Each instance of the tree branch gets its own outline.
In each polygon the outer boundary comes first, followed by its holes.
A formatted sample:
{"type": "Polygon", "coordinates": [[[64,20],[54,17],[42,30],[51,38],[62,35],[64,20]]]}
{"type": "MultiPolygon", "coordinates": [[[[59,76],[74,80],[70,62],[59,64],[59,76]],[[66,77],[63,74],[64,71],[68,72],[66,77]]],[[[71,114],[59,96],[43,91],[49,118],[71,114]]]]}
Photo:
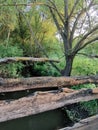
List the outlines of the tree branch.
{"type": "Polygon", "coordinates": [[[88,44],[92,44],[94,42],[98,40],[98,36],[93,39],[85,43],[84,42],[84,46],[83,44],[80,48],[77,48],[76,53],[87,46],[88,44]]]}
{"type": "Polygon", "coordinates": [[[70,18],[68,19],[70,19],[77,5],[80,0],[76,0],[76,2],[75,2],[73,7],[68,17],[70,18]]]}
{"type": "Polygon", "coordinates": [[[0,6],[32,6],[41,5],[45,5],[45,3],[41,2],[35,2],[33,3],[27,3],[29,4],[25,3],[18,3],[6,4],[0,4],[0,6]]]}
{"type": "Polygon", "coordinates": [[[88,36],[89,36],[98,29],[98,25],[89,31],[88,33],[87,33],[78,42],[75,47],[74,46],[73,53],[76,53],[90,43],[94,41],[98,40],[98,37],[97,37],[87,42],[87,43],[85,43],[84,45],[82,46],[83,43],[88,36]],[[82,46],[82,47],[81,47],[82,46]]]}
{"type": "Polygon", "coordinates": [[[55,14],[54,13],[51,7],[49,7],[50,11],[51,14],[57,28],[59,33],[60,33],[64,41],[65,37],[65,36],[62,30],[62,29],[59,24],[55,14]]]}
{"type": "Polygon", "coordinates": [[[86,13],[87,9],[88,11],[92,5],[93,1],[94,0],[92,0],[88,6],[87,8],[83,8],[77,16],[75,22],[74,22],[72,30],[70,36],[70,41],[69,39],[70,43],[72,43],[72,42],[74,35],[78,22],[82,15],[86,13]]]}
{"type": "Polygon", "coordinates": [[[84,53],[76,53],[84,56],[85,56],[89,58],[98,58],[98,55],[91,55],[84,53]]]}
{"type": "Polygon", "coordinates": [[[68,0],[64,0],[64,15],[65,19],[64,28],[64,43],[63,41],[66,52],[66,55],[70,49],[71,51],[71,44],[69,42],[69,24],[68,11],[68,0]]]}
{"type": "Polygon", "coordinates": [[[59,12],[54,2],[50,0],[48,1],[52,4],[52,6],[48,6],[54,9],[58,15],[64,26],[64,21],[60,13],[60,11],[59,12]],[[52,7],[53,6],[53,7],[52,7]]]}
{"type": "Polygon", "coordinates": [[[0,58],[0,64],[2,64],[14,62],[18,62],[22,61],[20,62],[25,61],[38,62],[57,62],[58,63],[60,61],[46,58],[40,58],[26,57],[9,57],[7,58],[0,58]]]}

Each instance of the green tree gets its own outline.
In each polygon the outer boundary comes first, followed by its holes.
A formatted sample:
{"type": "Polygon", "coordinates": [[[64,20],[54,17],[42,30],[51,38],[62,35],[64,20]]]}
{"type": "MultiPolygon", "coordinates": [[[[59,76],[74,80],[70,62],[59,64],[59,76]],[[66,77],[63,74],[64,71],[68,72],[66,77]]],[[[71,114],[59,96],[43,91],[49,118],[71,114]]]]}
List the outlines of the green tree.
{"type": "MultiPolygon", "coordinates": [[[[90,45],[94,43],[98,40],[97,31],[98,33],[98,26],[97,21],[95,25],[93,22],[92,16],[90,12],[91,10],[95,12],[98,8],[97,9],[98,1],[96,0],[90,0],[88,3],[88,0],[65,0],[61,1],[55,0],[39,0],[34,3],[29,3],[30,10],[25,9],[28,7],[25,0],[21,1],[20,0],[16,3],[11,1],[7,1],[8,6],[2,6],[1,13],[1,14],[5,13],[5,15],[1,15],[0,19],[1,19],[2,26],[0,26],[1,32],[0,30],[1,35],[0,36],[6,39],[12,38],[13,44],[18,43],[22,47],[24,51],[24,55],[29,56],[34,56],[38,57],[44,55],[47,57],[49,57],[48,49],[47,45],[54,47],[52,43],[55,39],[56,42],[55,33],[56,32],[58,32],[61,36],[63,41],[63,45],[59,44],[64,48],[62,50],[64,54],[63,54],[65,58],[65,65],[63,69],[62,71],[61,69],[51,62],[52,66],[53,66],[63,75],[70,76],[72,70],[73,62],[77,54],[82,50],[88,45],[90,45]],[[7,10],[9,10],[9,19],[6,18],[8,17],[2,18],[7,14],[7,10]],[[41,13],[46,17],[43,20],[41,13]],[[5,20],[6,23],[4,25],[4,20],[5,20]],[[57,30],[54,28],[57,27],[57,30]],[[9,8],[10,5],[10,10],[9,8]]],[[[4,0],[2,3],[5,4],[4,0]]]]}
{"type": "Polygon", "coordinates": [[[78,53],[80,51],[86,47],[88,45],[95,43],[98,39],[98,34],[97,36],[98,30],[98,25],[97,23],[95,24],[92,23],[92,19],[90,11],[91,10],[95,11],[98,9],[98,7],[96,7],[96,10],[94,8],[95,4],[96,6],[98,5],[97,1],[93,0],[89,1],[89,2],[85,0],[63,0],[63,4],[61,5],[63,9],[59,10],[58,1],[56,0],[48,0],[47,2],[49,10],[52,16],[54,22],[60,35],[61,35],[63,42],[64,50],[64,54],[66,63],[64,69],[62,70],[62,74],[66,76],[70,76],[72,69],[73,61],[75,57],[78,53]]]}

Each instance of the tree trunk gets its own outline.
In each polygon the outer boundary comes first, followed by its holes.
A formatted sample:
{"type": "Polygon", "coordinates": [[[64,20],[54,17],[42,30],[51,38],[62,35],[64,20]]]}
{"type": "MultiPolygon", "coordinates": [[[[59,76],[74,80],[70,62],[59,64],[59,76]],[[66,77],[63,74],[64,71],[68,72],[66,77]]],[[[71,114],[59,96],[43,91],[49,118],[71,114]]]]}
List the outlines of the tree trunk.
{"type": "Polygon", "coordinates": [[[65,67],[62,72],[61,72],[63,76],[70,76],[71,74],[73,62],[74,57],[72,56],[66,56],[66,63],[65,67]]]}

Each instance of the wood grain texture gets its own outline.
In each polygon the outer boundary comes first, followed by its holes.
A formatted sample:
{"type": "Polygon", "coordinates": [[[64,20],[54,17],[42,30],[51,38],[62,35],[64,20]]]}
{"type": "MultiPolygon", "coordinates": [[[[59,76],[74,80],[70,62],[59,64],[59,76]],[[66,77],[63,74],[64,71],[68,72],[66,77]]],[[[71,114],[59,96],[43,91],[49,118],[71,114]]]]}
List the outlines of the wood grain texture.
{"type": "Polygon", "coordinates": [[[91,100],[96,99],[98,98],[98,94],[93,94],[91,90],[89,89],[82,89],[84,90],[75,91],[71,91],[68,93],[63,92],[57,93],[57,91],[43,92],[37,92],[32,95],[28,96],[29,97],[25,97],[12,101],[0,101],[0,122],[4,122],[5,121],[14,119],[27,116],[36,114],[51,110],[57,109],[69,104],[76,103],[82,101],[87,101],[91,100]]]}
{"type": "Polygon", "coordinates": [[[10,79],[12,78],[6,79],[0,78],[0,93],[7,92],[21,91],[26,90],[34,89],[39,88],[52,88],[50,89],[54,88],[65,87],[70,87],[76,85],[84,84],[93,83],[98,84],[98,76],[87,76],[85,77],[38,77],[24,78],[10,79]]]}

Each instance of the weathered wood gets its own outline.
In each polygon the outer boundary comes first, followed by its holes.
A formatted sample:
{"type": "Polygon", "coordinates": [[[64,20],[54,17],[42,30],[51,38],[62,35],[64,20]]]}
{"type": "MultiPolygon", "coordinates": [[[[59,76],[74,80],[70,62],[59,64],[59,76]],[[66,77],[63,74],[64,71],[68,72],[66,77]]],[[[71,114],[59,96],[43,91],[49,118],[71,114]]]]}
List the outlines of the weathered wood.
{"type": "Polygon", "coordinates": [[[9,79],[11,78],[7,79],[0,78],[0,93],[3,92],[12,92],[17,91],[28,90],[38,88],[50,88],[67,87],[65,86],[69,87],[75,85],[84,84],[93,83],[97,84],[98,82],[98,76],[89,76],[85,77],[37,77],[29,78],[25,78],[9,79]]]}
{"type": "Polygon", "coordinates": [[[17,62],[22,61],[20,62],[25,61],[38,62],[59,62],[59,60],[50,59],[46,58],[40,58],[26,57],[8,57],[6,58],[1,58],[0,60],[0,64],[3,64],[13,62],[17,62]]]}
{"type": "Polygon", "coordinates": [[[77,123],[72,127],[67,127],[59,130],[98,130],[98,115],[95,116],[93,116],[82,120],[78,123],[77,123]]]}
{"type": "Polygon", "coordinates": [[[36,114],[47,111],[57,109],[55,108],[60,108],[66,105],[79,102],[82,101],[87,101],[91,100],[96,99],[98,98],[98,94],[94,94],[93,95],[92,90],[88,89],[83,89],[85,90],[74,91],[70,93],[60,92],[62,93],[57,93],[56,91],[44,92],[37,92],[30,96],[18,99],[19,100],[9,101],[0,101],[0,122],[1,122],[5,121],[22,117],[36,114]]]}

